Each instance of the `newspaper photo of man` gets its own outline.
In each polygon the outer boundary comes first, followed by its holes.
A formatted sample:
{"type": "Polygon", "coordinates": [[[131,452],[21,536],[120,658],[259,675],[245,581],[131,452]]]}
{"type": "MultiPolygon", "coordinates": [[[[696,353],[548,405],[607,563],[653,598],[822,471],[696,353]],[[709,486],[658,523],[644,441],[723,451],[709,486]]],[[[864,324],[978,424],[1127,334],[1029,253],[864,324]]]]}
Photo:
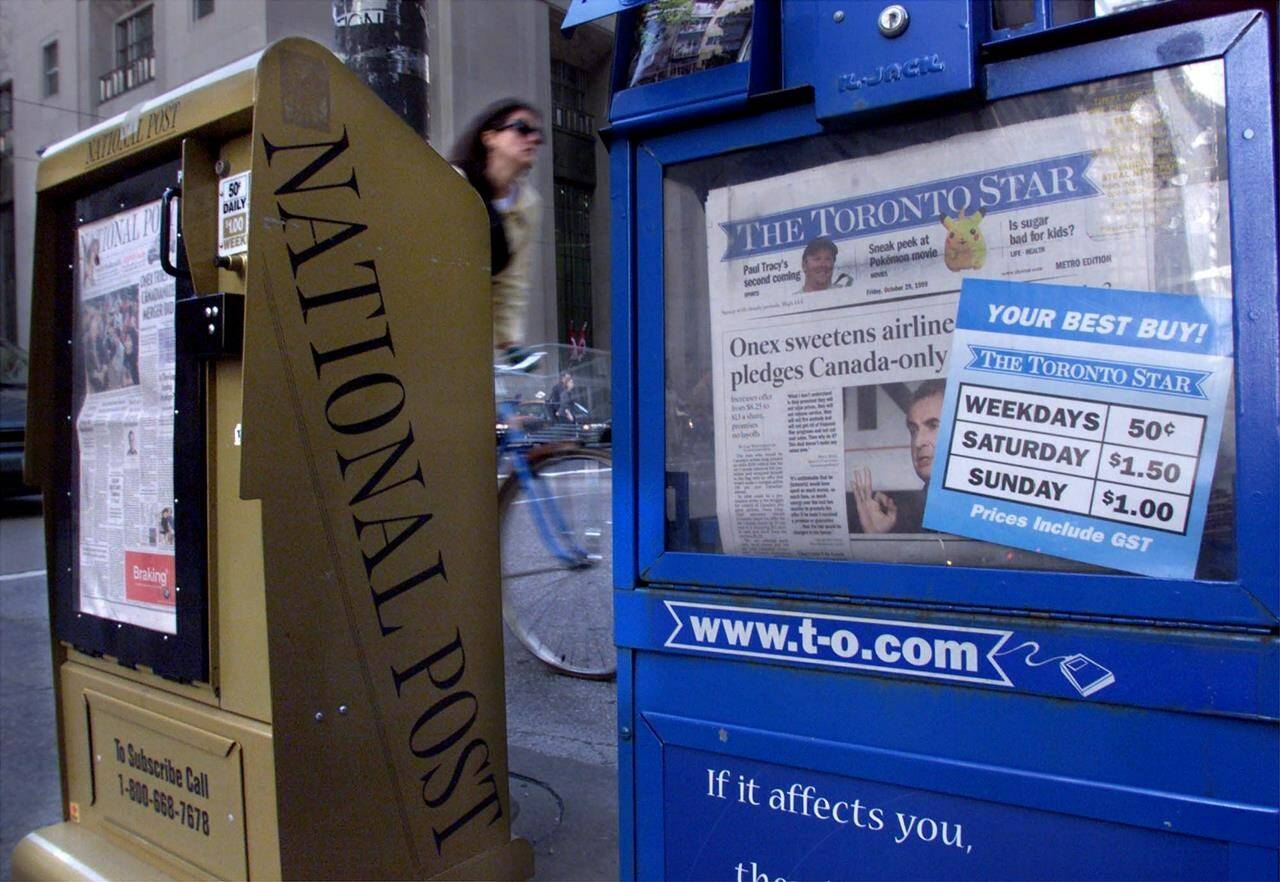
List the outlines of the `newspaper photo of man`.
{"type": "Polygon", "coordinates": [[[936,379],[922,382],[913,392],[906,410],[906,426],[910,440],[910,453],[913,470],[924,486],[918,490],[887,492],[873,489],[875,482],[870,469],[865,467],[853,470],[851,484],[852,503],[849,514],[850,531],[865,533],[918,533],[923,531],[922,522],[927,491],[937,453],[936,446],[945,390],[945,381],[936,379]]]}
{"type": "Polygon", "coordinates": [[[808,242],[802,254],[802,267],[804,283],[800,293],[823,291],[830,288],[838,250],[834,242],[827,236],[818,236],[808,242]]]}

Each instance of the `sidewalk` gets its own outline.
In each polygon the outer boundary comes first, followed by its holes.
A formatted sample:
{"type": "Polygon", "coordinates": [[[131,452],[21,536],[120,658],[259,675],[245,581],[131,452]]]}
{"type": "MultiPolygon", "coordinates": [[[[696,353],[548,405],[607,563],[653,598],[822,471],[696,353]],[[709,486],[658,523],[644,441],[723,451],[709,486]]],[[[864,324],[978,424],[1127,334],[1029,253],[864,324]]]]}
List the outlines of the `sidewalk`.
{"type": "Polygon", "coordinates": [[[535,853],[535,880],[575,882],[593,880],[613,880],[618,878],[617,785],[615,770],[512,747],[510,755],[512,799],[517,808],[512,830],[532,843],[535,853]]]}
{"type": "Polygon", "coordinates": [[[616,684],[578,680],[558,675],[532,657],[508,632],[506,646],[507,704],[512,799],[517,808],[512,830],[532,842],[535,853],[535,880],[613,880],[618,878],[616,684]]]}

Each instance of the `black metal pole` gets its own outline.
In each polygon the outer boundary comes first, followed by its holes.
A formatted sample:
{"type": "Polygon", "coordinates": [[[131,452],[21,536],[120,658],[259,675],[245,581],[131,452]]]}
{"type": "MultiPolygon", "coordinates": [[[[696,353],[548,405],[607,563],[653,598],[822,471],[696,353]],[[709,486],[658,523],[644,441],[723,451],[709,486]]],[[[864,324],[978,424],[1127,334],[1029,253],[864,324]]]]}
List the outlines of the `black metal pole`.
{"type": "Polygon", "coordinates": [[[335,31],[334,46],[337,54],[388,106],[425,139],[428,135],[429,116],[428,93],[428,44],[425,0],[332,0],[335,31]]]}

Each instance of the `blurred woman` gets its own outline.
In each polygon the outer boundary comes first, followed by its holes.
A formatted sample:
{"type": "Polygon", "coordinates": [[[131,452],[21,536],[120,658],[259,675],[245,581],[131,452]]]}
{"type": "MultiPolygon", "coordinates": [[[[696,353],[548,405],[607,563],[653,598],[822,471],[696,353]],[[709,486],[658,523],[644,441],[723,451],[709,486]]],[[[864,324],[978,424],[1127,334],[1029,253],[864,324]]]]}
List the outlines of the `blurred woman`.
{"type": "Polygon", "coordinates": [[[449,158],[484,199],[490,226],[494,345],[497,351],[509,352],[524,344],[532,246],[537,234],[541,200],[526,179],[543,139],[542,115],[526,101],[507,97],[488,106],[462,131],[449,158]]]}

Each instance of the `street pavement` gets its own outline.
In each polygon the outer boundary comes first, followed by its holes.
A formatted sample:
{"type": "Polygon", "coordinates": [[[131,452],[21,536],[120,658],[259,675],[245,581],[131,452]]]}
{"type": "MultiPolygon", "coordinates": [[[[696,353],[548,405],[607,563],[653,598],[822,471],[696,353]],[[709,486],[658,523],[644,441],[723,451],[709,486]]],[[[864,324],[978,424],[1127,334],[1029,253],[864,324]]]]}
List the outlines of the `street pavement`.
{"type": "Polygon", "coordinates": [[[6,500],[0,520],[0,879],[10,880],[10,857],[14,846],[29,830],[61,820],[61,801],[56,740],[44,564],[44,544],[38,500],[6,500]]]}
{"type": "MultiPolygon", "coordinates": [[[[533,658],[508,633],[506,651],[508,726],[514,832],[532,842],[535,852],[535,880],[612,880],[618,875],[617,808],[616,701],[615,684],[578,680],[558,675],[533,658]]],[[[0,880],[9,880],[12,849],[26,833],[61,819],[42,533],[38,500],[5,501],[0,517],[0,880]]]]}

